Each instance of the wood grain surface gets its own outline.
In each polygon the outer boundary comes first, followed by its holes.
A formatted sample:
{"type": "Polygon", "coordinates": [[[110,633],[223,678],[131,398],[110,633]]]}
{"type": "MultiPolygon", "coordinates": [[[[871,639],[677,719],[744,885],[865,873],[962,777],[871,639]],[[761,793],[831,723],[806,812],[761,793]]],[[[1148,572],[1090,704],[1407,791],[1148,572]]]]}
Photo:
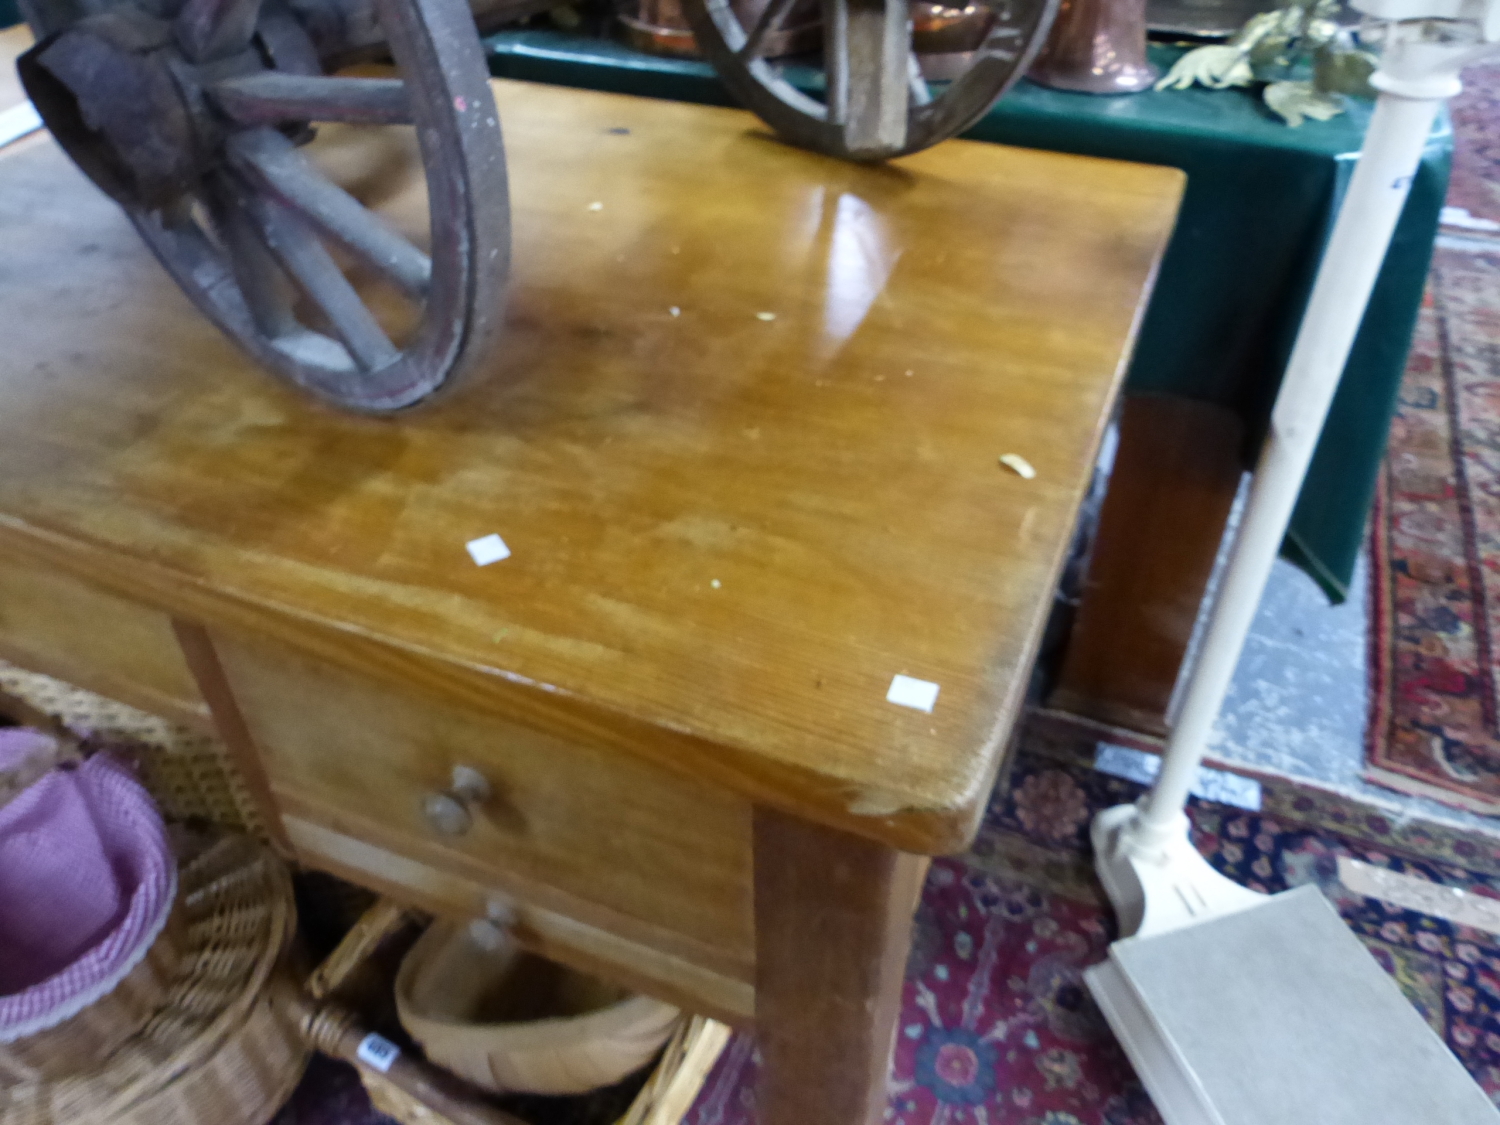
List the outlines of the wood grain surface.
{"type": "MultiPolygon", "coordinates": [[[[749,1025],[755,1017],[755,986],[741,974],[728,975],[662,949],[661,931],[643,933],[620,916],[604,919],[568,895],[528,894],[529,901],[511,901],[517,918],[513,933],[522,945],[549,958],[726,1022],[749,1025]]],[[[391,896],[420,909],[462,920],[483,916],[498,893],[492,874],[467,874],[435,866],[372,842],[367,823],[327,827],[327,818],[304,819],[301,808],[293,807],[284,820],[299,858],[308,864],[391,896]]]]}
{"type": "Polygon", "coordinates": [[[273,847],[282,855],[290,855],[292,848],[281,820],[280,810],[274,799],[263,758],[253,742],[241,708],[233,693],[210,635],[202,626],[180,619],[174,619],[172,625],[178,644],[212,717],[213,726],[221,741],[224,752],[258,811],[260,823],[264,825],[273,847]]]}
{"type": "Polygon", "coordinates": [[[102,591],[57,571],[18,565],[0,556],[0,658],[199,729],[210,729],[209,713],[177,643],[170,618],[158,610],[102,591]]]}
{"type": "MultiPolygon", "coordinates": [[[[319,661],[608,752],[640,756],[763,803],[916,852],[959,849],[976,826],[1017,709],[1064,547],[1183,186],[1177,171],[955,141],[885,167],[856,167],[778,144],[746,113],[517,83],[496,84],[511,160],[517,238],[506,342],[483,386],[396,421],[338,415],[271,381],[215,332],[168,281],[120,214],[46,141],[0,153],[0,340],[0,551],[31,566],[65,571],[208,628],[273,639],[319,661]],[[898,672],[941,685],[930,715],[885,701],[898,672]],[[478,568],[464,543],[499,532],[513,556],[478,568]],[[1030,481],[997,464],[1009,452],[1038,469],[1030,481]]],[[[324,128],[317,158],[402,228],[420,227],[426,209],[410,150],[396,129],[365,136],[324,128]]]]}

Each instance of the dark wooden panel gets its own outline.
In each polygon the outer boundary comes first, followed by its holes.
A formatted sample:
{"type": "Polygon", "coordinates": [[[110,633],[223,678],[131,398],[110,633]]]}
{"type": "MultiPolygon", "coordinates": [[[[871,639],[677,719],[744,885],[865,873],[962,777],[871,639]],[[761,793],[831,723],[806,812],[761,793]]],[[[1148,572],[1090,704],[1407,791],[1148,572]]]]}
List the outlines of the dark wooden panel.
{"type": "Polygon", "coordinates": [[[1167,711],[1241,477],[1241,425],[1237,416],[1224,408],[1167,396],[1130,396],[1123,407],[1118,450],[1084,590],[1058,684],[1048,703],[1055,708],[1147,733],[1165,733],[1167,711]]]}

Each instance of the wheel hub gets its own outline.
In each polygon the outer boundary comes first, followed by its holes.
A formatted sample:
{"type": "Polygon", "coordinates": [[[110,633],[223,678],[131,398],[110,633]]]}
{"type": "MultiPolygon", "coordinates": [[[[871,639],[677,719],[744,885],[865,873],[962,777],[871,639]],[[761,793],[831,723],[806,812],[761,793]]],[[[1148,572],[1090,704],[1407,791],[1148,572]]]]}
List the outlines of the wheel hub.
{"type": "Polygon", "coordinates": [[[85,0],[105,10],[74,18],[75,0],[29,0],[40,39],[17,66],[29,94],[57,141],[91,179],[121,205],[157,257],[204,313],[266,366],[331,402],[378,414],[410,407],[464,372],[481,370],[500,320],[508,246],[505,172],[496,109],[466,0],[85,0]],[[360,143],[348,127],[415,127],[414,134],[370,150],[394,169],[419,159],[426,175],[429,216],[427,246],[385,221],[301,148],[325,122],[346,142],[360,143]],[[336,74],[344,64],[376,56],[393,59],[386,76],[336,74]]]}
{"type": "Polygon", "coordinates": [[[179,20],[166,20],[133,5],[120,5],[50,34],[20,58],[17,67],[28,95],[56,140],[106,194],[128,206],[159,212],[183,198],[222,157],[231,126],[222,114],[214,113],[204,95],[204,84],[267,69],[250,39],[208,63],[193,59],[179,20]]]}

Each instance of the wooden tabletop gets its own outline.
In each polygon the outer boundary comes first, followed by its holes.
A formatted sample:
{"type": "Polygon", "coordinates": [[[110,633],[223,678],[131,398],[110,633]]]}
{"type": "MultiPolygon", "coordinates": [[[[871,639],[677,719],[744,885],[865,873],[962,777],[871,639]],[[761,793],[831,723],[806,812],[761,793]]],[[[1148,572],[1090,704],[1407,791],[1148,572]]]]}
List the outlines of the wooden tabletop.
{"type": "MultiPolygon", "coordinates": [[[[511,163],[517,250],[505,345],[485,383],[397,421],[341,415],[273,382],[195,313],[112,207],[43,139],[0,155],[0,546],[211,626],[278,637],[314,655],[474,708],[498,712],[718,781],[762,801],[919,852],[961,848],[976,826],[1017,709],[1095,452],[1184,183],[1177,171],[954,141],[888,167],[856,167],[779,145],[746,113],[502,81],[496,84],[511,163]],[[930,714],[886,701],[898,673],[940,686],[930,714]],[[479,568],[464,545],[497,532],[513,555],[479,568]],[[1028,480],[998,462],[1013,452],[1036,468],[1028,480]]],[[[331,163],[400,225],[413,226],[423,206],[406,150],[326,131],[331,163]]]]}
{"type": "Polygon", "coordinates": [[[23,23],[0,30],[0,112],[20,103],[25,97],[15,70],[14,60],[30,46],[34,40],[29,28],[23,23]]]}

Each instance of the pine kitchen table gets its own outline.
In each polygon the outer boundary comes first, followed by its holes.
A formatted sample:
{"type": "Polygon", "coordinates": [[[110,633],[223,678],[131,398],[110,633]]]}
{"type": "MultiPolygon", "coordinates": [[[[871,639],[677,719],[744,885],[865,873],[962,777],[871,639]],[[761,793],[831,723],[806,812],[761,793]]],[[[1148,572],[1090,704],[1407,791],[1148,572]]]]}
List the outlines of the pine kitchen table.
{"type": "MultiPolygon", "coordinates": [[[[480,916],[497,896],[517,905],[519,937],[544,953],[757,1031],[765,1058],[764,1125],[859,1125],[878,1118],[923,857],[964,848],[975,831],[1016,718],[1059,569],[1184,184],[1174,170],[955,141],[887,167],[855,167],[780,145],[743,112],[517,83],[501,84],[517,230],[507,336],[487,378],[420,412],[385,420],[334,413],[255,369],[186,303],[117,211],[41,136],[0,154],[0,656],[221,735],[289,855],[417,906],[456,916],[480,916]],[[510,556],[481,567],[465,545],[498,534],[510,556]],[[1029,479],[998,462],[1008,453],[1035,467],[1029,479]]],[[[343,179],[401,227],[423,211],[410,152],[328,128],[317,143],[343,179]]]]}

